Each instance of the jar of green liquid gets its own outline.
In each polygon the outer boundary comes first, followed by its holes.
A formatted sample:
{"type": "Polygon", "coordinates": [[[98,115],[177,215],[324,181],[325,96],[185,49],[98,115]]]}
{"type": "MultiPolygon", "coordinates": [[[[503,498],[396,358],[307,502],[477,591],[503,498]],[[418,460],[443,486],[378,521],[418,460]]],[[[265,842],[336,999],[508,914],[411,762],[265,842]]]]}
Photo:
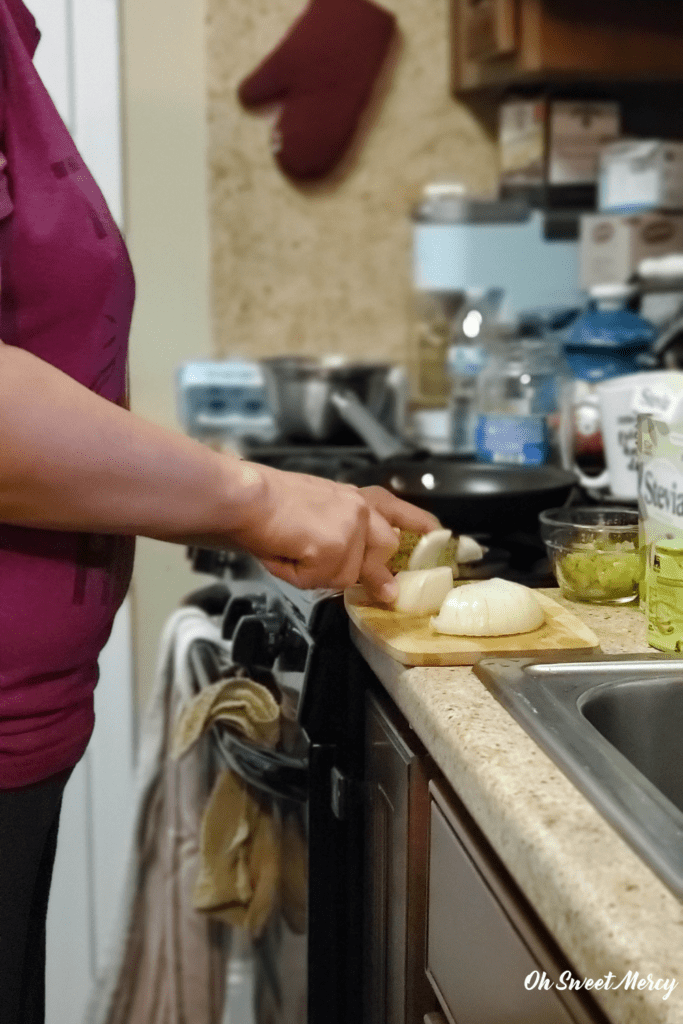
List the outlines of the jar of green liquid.
{"type": "Polygon", "coordinates": [[[648,567],[647,588],[648,622],[647,637],[649,645],[661,651],[683,653],[683,538],[665,538],[656,542],[651,562],[648,567]]]}

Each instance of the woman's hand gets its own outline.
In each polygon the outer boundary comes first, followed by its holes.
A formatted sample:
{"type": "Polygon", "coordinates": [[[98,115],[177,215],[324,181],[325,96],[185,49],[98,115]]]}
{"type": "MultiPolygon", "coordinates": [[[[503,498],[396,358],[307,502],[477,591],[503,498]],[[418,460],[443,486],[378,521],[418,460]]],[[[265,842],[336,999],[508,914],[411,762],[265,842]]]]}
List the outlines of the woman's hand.
{"type": "Polygon", "coordinates": [[[377,516],[392,527],[393,542],[388,552],[374,549],[370,544],[367,548],[359,579],[364,585],[370,596],[384,603],[391,603],[396,598],[398,589],[393,576],[386,564],[398,547],[397,529],[410,530],[420,534],[439,528],[441,524],[435,516],[409,503],[398,498],[381,486],[370,486],[359,489],[371,511],[371,516],[377,516]]]}
{"type": "Polygon", "coordinates": [[[395,528],[409,529],[422,533],[438,527],[438,520],[430,514],[395,497],[381,487],[358,488],[307,475],[282,471],[259,465],[249,464],[263,485],[247,515],[244,527],[234,534],[235,540],[261,560],[271,573],[299,587],[344,589],[360,580],[371,598],[388,604],[395,598],[396,587],[386,563],[399,545],[395,528]]]}

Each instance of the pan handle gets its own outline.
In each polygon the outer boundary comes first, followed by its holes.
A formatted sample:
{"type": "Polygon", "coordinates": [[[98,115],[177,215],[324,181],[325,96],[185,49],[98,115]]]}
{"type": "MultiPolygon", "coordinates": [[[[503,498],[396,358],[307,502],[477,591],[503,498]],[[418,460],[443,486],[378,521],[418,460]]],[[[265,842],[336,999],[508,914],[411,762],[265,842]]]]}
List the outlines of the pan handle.
{"type": "Polygon", "coordinates": [[[400,457],[409,458],[427,454],[420,448],[404,439],[391,434],[367,409],[354,393],[345,389],[332,388],[329,398],[343,421],[354,430],[365,442],[379,461],[400,457]]]}

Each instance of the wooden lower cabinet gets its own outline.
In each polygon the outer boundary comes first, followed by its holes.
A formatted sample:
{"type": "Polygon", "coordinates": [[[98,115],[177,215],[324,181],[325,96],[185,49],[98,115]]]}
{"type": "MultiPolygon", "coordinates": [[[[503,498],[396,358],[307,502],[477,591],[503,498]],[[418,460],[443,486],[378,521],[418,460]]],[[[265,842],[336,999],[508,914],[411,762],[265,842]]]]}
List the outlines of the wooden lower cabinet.
{"type": "Polygon", "coordinates": [[[410,730],[383,696],[367,693],[366,702],[365,737],[365,935],[364,1024],[421,1024],[425,1013],[439,1006],[425,972],[428,835],[429,827],[428,760],[410,735],[410,730]]]}
{"type": "Polygon", "coordinates": [[[427,945],[426,970],[447,1019],[454,1024],[601,1024],[606,1020],[596,1003],[571,989],[559,990],[555,987],[564,971],[576,976],[465,811],[450,791],[435,781],[430,782],[430,820],[427,945]]]}
{"type": "Polygon", "coordinates": [[[578,977],[465,809],[391,701],[381,692],[368,691],[366,704],[365,809],[366,820],[365,921],[365,999],[363,1024],[609,1024],[590,993],[552,987],[565,970],[578,977]],[[533,985],[540,978],[548,979],[543,985],[533,985]]]}

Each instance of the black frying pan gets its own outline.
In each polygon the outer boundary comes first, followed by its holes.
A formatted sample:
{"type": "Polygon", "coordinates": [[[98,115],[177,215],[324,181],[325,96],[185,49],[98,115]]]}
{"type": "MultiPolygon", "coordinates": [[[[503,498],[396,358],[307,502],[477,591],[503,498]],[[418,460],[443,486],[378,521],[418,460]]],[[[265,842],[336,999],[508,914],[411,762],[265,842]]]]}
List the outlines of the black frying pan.
{"type": "Polygon", "coordinates": [[[392,460],[350,471],[345,477],[346,481],[360,486],[381,485],[400,497],[435,514],[444,526],[456,533],[497,535],[503,536],[519,530],[538,531],[538,512],[563,505],[577,481],[573,473],[552,466],[534,467],[503,466],[462,462],[437,457],[420,460],[392,460]]]}

